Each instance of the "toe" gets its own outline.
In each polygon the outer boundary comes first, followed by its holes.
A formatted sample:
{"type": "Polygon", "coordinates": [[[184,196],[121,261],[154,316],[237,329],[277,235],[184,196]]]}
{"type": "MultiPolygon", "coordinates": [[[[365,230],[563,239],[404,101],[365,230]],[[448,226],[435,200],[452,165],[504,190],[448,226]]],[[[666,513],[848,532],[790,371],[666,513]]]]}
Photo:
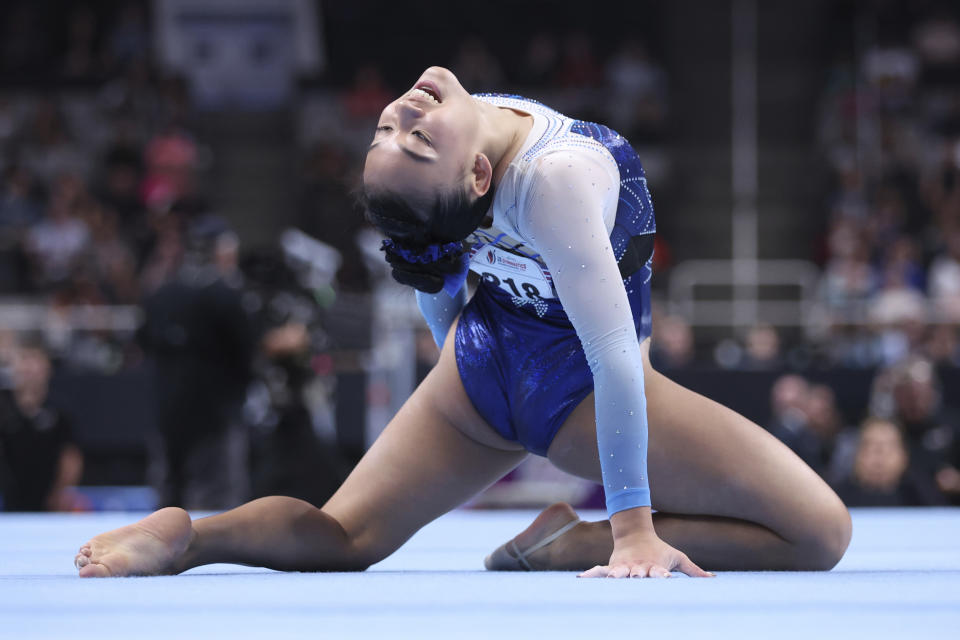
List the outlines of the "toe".
{"type": "Polygon", "coordinates": [[[517,557],[511,554],[508,549],[509,543],[502,545],[485,558],[484,563],[485,568],[490,571],[521,571],[525,569],[517,557]]]}
{"type": "Polygon", "coordinates": [[[81,578],[96,577],[109,577],[110,575],[109,569],[104,564],[94,563],[90,563],[79,570],[79,575],[81,578]]]}

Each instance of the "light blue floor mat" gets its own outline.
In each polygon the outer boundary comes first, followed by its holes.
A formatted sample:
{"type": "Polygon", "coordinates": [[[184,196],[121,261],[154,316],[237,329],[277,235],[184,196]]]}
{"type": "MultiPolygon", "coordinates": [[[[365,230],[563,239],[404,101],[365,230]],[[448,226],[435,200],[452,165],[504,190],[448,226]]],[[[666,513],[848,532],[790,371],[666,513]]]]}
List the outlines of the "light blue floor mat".
{"type": "MultiPolygon", "coordinates": [[[[0,638],[352,638],[526,638],[535,639],[608,637],[745,638],[960,638],[960,509],[900,509],[892,510],[853,510],[854,537],[847,555],[836,569],[827,573],[721,572],[715,580],[581,580],[572,573],[487,573],[481,568],[484,555],[528,525],[535,512],[456,511],[429,525],[390,558],[361,574],[288,574],[228,565],[211,565],[174,577],[91,580],[76,579],[71,559],[79,545],[97,533],[134,521],[138,514],[56,515],[0,515],[0,638]]],[[[587,519],[600,519],[600,512],[581,514],[587,519]]]]}

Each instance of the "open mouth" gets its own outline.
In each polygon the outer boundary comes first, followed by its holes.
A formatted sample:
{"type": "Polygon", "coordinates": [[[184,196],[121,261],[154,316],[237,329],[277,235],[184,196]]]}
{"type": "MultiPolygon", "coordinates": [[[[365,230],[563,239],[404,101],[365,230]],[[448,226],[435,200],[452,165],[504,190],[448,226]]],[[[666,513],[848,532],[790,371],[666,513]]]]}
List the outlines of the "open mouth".
{"type": "Polygon", "coordinates": [[[422,96],[437,104],[443,103],[438,89],[432,82],[421,82],[416,85],[412,91],[412,93],[422,96]]]}

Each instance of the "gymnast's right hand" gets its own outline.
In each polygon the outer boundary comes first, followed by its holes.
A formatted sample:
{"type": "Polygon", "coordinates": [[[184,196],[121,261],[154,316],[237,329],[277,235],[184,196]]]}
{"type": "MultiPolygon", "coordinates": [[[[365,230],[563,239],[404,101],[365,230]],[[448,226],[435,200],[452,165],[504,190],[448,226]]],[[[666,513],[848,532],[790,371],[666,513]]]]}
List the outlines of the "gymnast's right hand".
{"type": "Polygon", "coordinates": [[[683,553],[668,545],[654,535],[640,535],[631,540],[625,540],[615,543],[614,550],[607,565],[599,565],[579,575],[578,577],[607,577],[611,578],[640,577],[662,578],[670,576],[673,569],[692,577],[711,577],[715,575],[705,571],[695,564],[683,553]]]}
{"type": "Polygon", "coordinates": [[[639,507],[614,513],[610,520],[614,541],[613,552],[607,565],[597,565],[577,577],[609,577],[614,578],[637,577],[670,577],[670,571],[677,570],[691,577],[714,577],[712,573],[705,571],[695,564],[682,552],[672,547],[659,538],[654,530],[650,507],[639,507]]]}

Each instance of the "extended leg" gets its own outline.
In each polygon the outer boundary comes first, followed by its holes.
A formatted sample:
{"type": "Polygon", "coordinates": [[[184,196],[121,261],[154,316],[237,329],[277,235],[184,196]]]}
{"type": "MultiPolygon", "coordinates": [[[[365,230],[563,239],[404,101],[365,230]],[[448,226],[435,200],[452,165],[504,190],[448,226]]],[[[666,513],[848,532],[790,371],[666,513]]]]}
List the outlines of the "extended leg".
{"type": "Polygon", "coordinates": [[[466,436],[458,428],[487,428],[476,414],[461,385],[451,349],[445,348],[437,366],[408,400],[334,496],[320,509],[300,500],[276,496],[260,499],[219,515],[191,522],[184,510],[167,508],[136,524],[93,538],[76,557],[83,576],[175,573],[204,563],[227,562],[291,570],[360,570],[392,553],[422,526],[460,504],[516,466],[527,455],[523,451],[496,449],[466,436]]]}

